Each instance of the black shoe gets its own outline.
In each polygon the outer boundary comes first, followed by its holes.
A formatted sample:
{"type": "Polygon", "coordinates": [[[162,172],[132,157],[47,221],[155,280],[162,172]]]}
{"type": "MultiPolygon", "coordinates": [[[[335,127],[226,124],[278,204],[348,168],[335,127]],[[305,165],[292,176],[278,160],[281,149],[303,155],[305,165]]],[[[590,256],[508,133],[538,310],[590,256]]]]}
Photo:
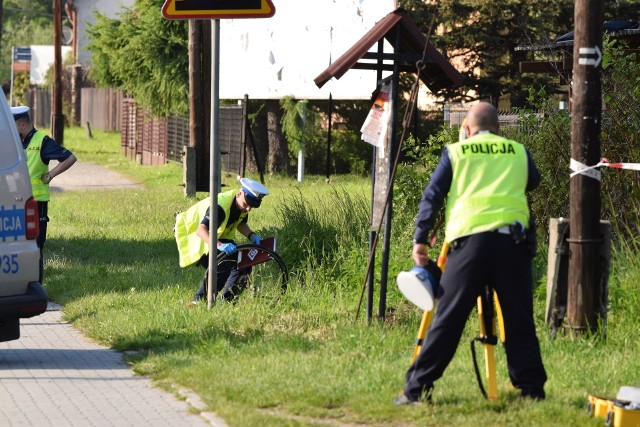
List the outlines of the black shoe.
{"type": "Polygon", "coordinates": [[[536,401],[544,400],[546,397],[546,395],[543,389],[533,388],[523,388],[520,393],[519,398],[524,399],[528,399],[536,401]]]}
{"type": "Polygon", "coordinates": [[[396,406],[412,406],[420,404],[420,401],[416,400],[413,400],[409,398],[403,393],[403,394],[399,396],[394,399],[393,404],[396,406]]]}

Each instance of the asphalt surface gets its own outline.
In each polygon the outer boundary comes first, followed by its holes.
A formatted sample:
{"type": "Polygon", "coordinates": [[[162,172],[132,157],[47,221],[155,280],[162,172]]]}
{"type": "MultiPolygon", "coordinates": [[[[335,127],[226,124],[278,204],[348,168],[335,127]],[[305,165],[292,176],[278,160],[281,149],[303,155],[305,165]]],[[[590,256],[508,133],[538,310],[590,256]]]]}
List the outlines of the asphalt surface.
{"type": "MultiPolygon", "coordinates": [[[[47,312],[39,316],[21,320],[21,339],[0,343],[0,426],[56,426],[115,426],[119,427],[134,426],[208,426],[225,427],[225,422],[214,414],[206,411],[206,405],[190,390],[178,387],[173,394],[155,387],[150,379],[136,375],[124,361],[122,354],[87,339],[70,324],[61,320],[64,308],[50,301],[47,312]]],[[[79,162],[51,182],[54,191],[70,191],[84,189],[136,188],[141,185],[107,169],[79,162]]]]}

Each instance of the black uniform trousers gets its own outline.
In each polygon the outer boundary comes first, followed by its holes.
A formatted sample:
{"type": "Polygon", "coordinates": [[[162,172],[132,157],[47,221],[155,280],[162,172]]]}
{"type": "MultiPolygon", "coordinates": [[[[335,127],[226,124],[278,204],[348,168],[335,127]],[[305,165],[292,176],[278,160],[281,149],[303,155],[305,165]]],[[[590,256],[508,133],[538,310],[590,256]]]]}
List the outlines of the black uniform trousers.
{"type": "Polygon", "coordinates": [[[43,251],[44,245],[46,241],[47,231],[47,225],[49,220],[48,213],[48,201],[37,201],[39,220],[39,234],[37,238],[37,245],[40,251],[39,264],[39,281],[42,285],[43,281],[44,261],[44,256],[43,251]]]}
{"type": "Polygon", "coordinates": [[[407,372],[404,394],[415,401],[433,388],[433,383],[442,376],[445,369],[454,356],[466,322],[472,310],[477,304],[477,299],[486,285],[491,285],[497,293],[503,316],[505,332],[504,346],[510,379],[513,385],[525,392],[544,393],[543,387],[547,377],[542,361],[533,318],[533,307],[531,258],[525,241],[517,245],[510,235],[493,232],[484,232],[457,239],[452,246],[441,281],[435,316],[419,355],[407,372]]]}
{"type": "MultiPolygon", "coordinates": [[[[217,265],[217,280],[216,278],[217,289],[213,293],[214,297],[219,293],[224,300],[233,300],[241,294],[246,285],[246,278],[251,271],[250,267],[239,271],[237,268],[237,261],[236,257],[230,257],[217,265]]],[[[209,268],[208,267],[208,254],[204,254],[196,264],[206,269],[203,279],[194,297],[194,300],[206,300],[207,296],[209,268]]],[[[217,256],[221,255],[221,251],[217,251],[217,256]]]]}

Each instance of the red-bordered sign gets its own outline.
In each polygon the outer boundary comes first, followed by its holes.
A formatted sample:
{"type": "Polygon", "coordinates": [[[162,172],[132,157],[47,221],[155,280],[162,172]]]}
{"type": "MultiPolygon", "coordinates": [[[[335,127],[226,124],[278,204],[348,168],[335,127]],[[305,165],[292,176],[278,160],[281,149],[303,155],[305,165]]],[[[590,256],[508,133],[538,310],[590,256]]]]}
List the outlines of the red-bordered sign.
{"type": "Polygon", "coordinates": [[[275,7],[271,0],[165,0],[162,10],[162,15],[167,19],[200,19],[265,18],[272,17],[275,13],[275,7]]]}

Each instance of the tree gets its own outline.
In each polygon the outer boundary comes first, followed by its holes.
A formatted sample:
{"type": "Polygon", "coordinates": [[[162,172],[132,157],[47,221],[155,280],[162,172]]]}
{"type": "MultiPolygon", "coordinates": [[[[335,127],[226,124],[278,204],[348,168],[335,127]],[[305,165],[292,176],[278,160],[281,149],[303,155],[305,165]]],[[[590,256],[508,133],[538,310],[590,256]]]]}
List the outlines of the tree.
{"type": "Polygon", "coordinates": [[[410,0],[400,1],[409,11],[425,32],[431,21],[435,17],[436,30],[432,36],[433,43],[446,54],[450,60],[467,78],[465,86],[455,94],[459,100],[469,100],[475,98],[487,99],[495,105],[506,96],[510,96],[512,105],[521,106],[525,97],[520,95],[520,88],[532,84],[546,84],[549,76],[521,76],[518,72],[518,62],[523,59],[520,53],[515,51],[516,46],[538,42],[542,39],[555,38],[554,32],[551,28],[556,19],[561,19],[571,11],[573,3],[568,0],[557,1],[543,0],[512,0],[500,2],[485,2],[478,0],[449,0],[425,3],[410,0]]]}
{"type": "Polygon", "coordinates": [[[10,86],[12,48],[25,46],[51,44],[53,29],[51,22],[52,16],[52,0],[9,0],[0,2],[0,81],[5,82],[10,86]]]}
{"type": "MultiPolygon", "coordinates": [[[[469,100],[475,98],[488,99],[497,106],[499,100],[509,99],[511,106],[521,107],[527,105],[527,92],[523,89],[529,87],[545,87],[548,94],[557,89],[558,83],[556,76],[540,74],[521,75],[518,71],[518,63],[525,58],[523,52],[515,50],[515,46],[550,43],[561,35],[573,30],[573,0],[510,0],[498,2],[486,2],[479,0],[445,0],[437,2],[414,0],[400,0],[400,5],[408,10],[425,34],[434,16],[437,30],[430,39],[468,79],[463,89],[455,92],[458,100],[469,100]],[[474,91],[476,95],[465,94],[469,90],[474,91]]],[[[605,3],[605,20],[621,19],[638,21],[640,13],[637,0],[621,0],[605,3]]]]}
{"type": "Polygon", "coordinates": [[[163,0],[138,0],[134,8],[126,11],[117,20],[98,14],[95,24],[87,30],[91,41],[87,47],[92,53],[92,66],[90,76],[98,86],[119,88],[132,95],[138,103],[147,108],[155,115],[166,116],[172,113],[185,115],[188,111],[188,25],[186,21],[164,19],[159,12],[163,4],[163,0]]]}
{"type": "Polygon", "coordinates": [[[267,171],[270,173],[287,172],[288,161],[287,152],[288,152],[287,143],[282,133],[282,129],[280,125],[282,114],[277,101],[267,100],[265,106],[267,118],[268,140],[267,171]]]}

